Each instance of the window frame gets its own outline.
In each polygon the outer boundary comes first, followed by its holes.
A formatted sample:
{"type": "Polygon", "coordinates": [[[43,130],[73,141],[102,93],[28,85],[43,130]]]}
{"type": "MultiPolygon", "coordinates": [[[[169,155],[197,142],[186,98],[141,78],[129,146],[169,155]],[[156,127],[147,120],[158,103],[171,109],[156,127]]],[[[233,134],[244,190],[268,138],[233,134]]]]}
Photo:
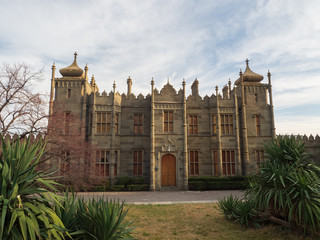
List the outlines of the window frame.
{"type": "Polygon", "coordinates": [[[134,149],[132,152],[132,156],[133,172],[132,170],[133,177],[142,177],[143,175],[143,167],[144,151],[141,149],[134,149]]]}
{"type": "Polygon", "coordinates": [[[227,150],[222,150],[222,160],[221,158],[222,164],[222,175],[225,176],[235,176],[236,174],[236,169],[235,154],[235,150],[231,150],[225,149],[227,150]]]}
{"type": "Polygon", "coordinates": [[[199,121],[198,115],[194,114],[189,114],[188,117],[188,135],[198,135],[198,119],[199,121]],[[191,117],[191,122],[190,120],[191,117]],[[195,122],[196,119],[196,124],[195,122]],[[191,134],[190,132],[191,129],[191,134]]]}
{"type": "Polygon", "coordinates": [[[100,150],[96,150],[95,163],[95,176],[98,177],[105,178],[109,178],[110,176],[110,150],[104,149],[98,149],[100,150]],[[103,157],[102,154],[101,154],[103,151],[103,157]],[[102,175],[101,172],[101,168],[102,170],[102,175]],[[100,152],[99,153],[99,154],[96,153],[100,152]],[[97,160],[100,159],[100,161],[97,160]],[[103,161],[101,160],[104,159],[103,161]]]}
{"type": "Polygon", "coordinates": [[[199,176],[199,150],[189,150],[189,176],[190,176],[194,177],[199,176]]]}
{"type": "Polygon", "coordinates": [[[172,116],[174,116],[173,111],[168,110],[164,110],[166,111],[163,111],[163,132],[168,133],[173,133],[174,129],[173,128],[173,121],[174,117],[172,116]],[[167,114],[167,118],[166,116],[167,114]]]}
{"type": "Polygon", "coordinates": [[[140,113],[136,113],[135,115],[134,113],[133,122],[133,131],[135,135],[142,135],[143,133],[143,122],[144,114],[140,113]],[[137,116],[137,120],[136,122],[136,118],[137,116]],[[136,130],[137,128],[137,132],[136,130]]]}
{"type": "Polygon", "coordinates": [[[220,114],[220,127],[221,135],[234,135],[234,114],[226,114],[222,113],[224,114],[220,114]],[[228,119],[227,120],[227,121],[224,120],[228,119]],[[230,121],[231,119],[231,123],[230,121]]]}

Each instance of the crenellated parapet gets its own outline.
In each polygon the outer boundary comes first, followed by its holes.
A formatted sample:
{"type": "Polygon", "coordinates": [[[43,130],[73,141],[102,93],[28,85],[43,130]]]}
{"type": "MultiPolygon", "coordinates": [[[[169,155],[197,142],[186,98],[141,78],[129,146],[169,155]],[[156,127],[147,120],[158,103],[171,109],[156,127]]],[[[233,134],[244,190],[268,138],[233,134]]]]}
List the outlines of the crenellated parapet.
{"type": "MultiPolygon", "coordinates": [[[[22,140],[28,140],[26,139],[30,138],[30,141],[33,142],[41,140],[45,140],[46,139],[46,135],[42,134],[29,134],[22,137],[17,134],[9,135],[11,134],[6,134],[3,138],[5,142],[11,142],[15,141],[19,139],[22,140]]],[[[2,141],[0,137],[0,144],[1,142],[2,141]]]]}

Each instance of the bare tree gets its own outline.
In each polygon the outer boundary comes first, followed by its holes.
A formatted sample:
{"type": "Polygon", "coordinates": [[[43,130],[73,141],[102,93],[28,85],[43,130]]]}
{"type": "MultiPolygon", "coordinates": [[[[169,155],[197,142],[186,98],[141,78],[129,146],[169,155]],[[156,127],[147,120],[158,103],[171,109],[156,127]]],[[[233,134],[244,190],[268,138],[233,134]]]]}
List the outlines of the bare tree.
{"type": "Polygon", "coordinates": [[[33,91],[34,84],[42,79],[43,75],[43,70],[33,71],[29,65],[23,63],[21,64],[13,64],[15,65],[3,64],[0,68],[0,128],[2,135],[11,134],[18,134],[22,138],[31,133],[44,132],[46,128],[46,120],[48,116],[46,108],[46,100],[45,96],[33,91]]]}

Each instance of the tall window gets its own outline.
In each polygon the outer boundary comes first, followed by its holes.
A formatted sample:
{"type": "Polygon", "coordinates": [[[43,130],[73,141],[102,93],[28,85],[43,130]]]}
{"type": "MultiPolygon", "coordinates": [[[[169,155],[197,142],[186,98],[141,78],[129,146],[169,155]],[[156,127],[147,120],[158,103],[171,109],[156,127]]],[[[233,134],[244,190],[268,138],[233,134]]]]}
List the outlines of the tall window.
{"type": "Polygon", "coordinates": [[[60,161],[60,175],[65,175],[69,174],[70,166],[70,152],[68,151],[62,151],[60,161]]]}
{"type": "Polygon", "coordinates": [[[173,132],[173,112],[171,111],[164,111],[164,132],[173,132]]]}
{"type": "Polygon", "coordinates": [[[71,97],[71,89],[68,89],[67,92],[67,98],[70,99],[71,97]]]}
{"type": "Polygon", "coordinates": [[[115,131],[114,129],[115,133],[118,133],[119,123],[119,115],[117,112],[115,115],[115,131]]]}
{"type": "Polygon", "coordinates": [[[222,160],[223,174],[224,176],[228,176],[235,175],[235,156],[234,151],[222,151],[222,160]]]}
{"type": "Polygon", "coordinates": [[[135,114],[134,117],[134,134],[142,134],[143,132],[143,115],[141,114],[135,114]]]}
{"type": "Polygon", "coordinates": [[[143,162],[142,159],[143,161],[142,154],[143,154],[142,150],[136,150],[134,151],[133,152],[133,176],[142,176],[142,166],[143,162]]]}
{"type": "Polygon", "coordinates": [[[260,167],[260,163],[264,161],[264,151],[262,150],[256,150],[255,153],[255,157],[258,170],[260,167]]]}
{"type": "Polygon", "coordinates": [[[97,150],[96,153],[96,157],[95,174],[96,176],[105,177],[109,177],[109,158],[110,152],[105,150],[97,150]]]}
{"type": "Polygon", "coordinates": [[[212,115],[212,124],[213,134],[217,134],[217,119],[216,115],[212,115]]]}
{"type": "Polygon", "coordinates": [[[192,176],[198,176],[199,174],[199,166],[198,155],[198,151],[189,151],[189,175],[192,176]]]}
{"type": "Polygon", "coordinates": [[[258,94],[256,92],[254,97],[256,104],[258,101],[258,94]]]}
{"type": "Polygon", "coordinates": [[[65,115],[65,134],[69,134],[70,128],[71,113],[70,112],[66,112],[65,115]]]}
{"type": "Polygon", "coordinates": [[[232,135],[233,133],[233,115],[231,114],[222,114],[220,115],[221,125],[221,134],[224,135],[232,135]]]}
{"type": "Polygon", "coordinates": [[[118,156],[118,151],[115,151],[115,155],[114,170],[114,176],[117,176],[117,170],[118,156]]]}
{"type": "Polygon", "coordinates": [[[97,113],[97,120],[96,118],[97,123],[96,128],[96,132],[99,134],[106,133],[110,133],[111,131],[111,113],[97,113]]]}
{"type": "Polygon", "coordinates": [[[218,161],[218,155],[216,150],[214,150],[213,153],[214,170],[214,176],[219,176],[219,172],[218,161]]]}
{"type": "Polygon", "coordinates": [[[189,134],[194,135],[194,134],[198,134],[198,121],[197,116],[193,115],[189,115],[189,134]]]}
{"type": "Polygon", "coordinates": [[[257,136],[260,136],[261,135],[260,122],[260,115],[255,115],[256,129],[257,136]]]}

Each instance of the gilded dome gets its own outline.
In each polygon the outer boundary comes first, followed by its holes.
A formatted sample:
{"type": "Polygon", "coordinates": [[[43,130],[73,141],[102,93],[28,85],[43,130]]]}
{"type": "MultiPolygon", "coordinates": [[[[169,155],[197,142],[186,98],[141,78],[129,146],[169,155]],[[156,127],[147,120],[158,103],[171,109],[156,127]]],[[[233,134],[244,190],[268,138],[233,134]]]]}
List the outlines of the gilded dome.
{"type": "Polygon", "coordinates": [[[69,66],[65,68],[60,69],[60,74],[64,77],[81,77],[83,75],[84,71],[78,65],[76,60],[77,58],[77,54],[75,51],[74,56],[75,56],[74,59],[73,63],[69,66]]]}
{"type": "MultiPolygon", "coordinates": [[[[246,63],[246,68],[244,73],[243,74],[243,81],[246,82],[260,82],[262,81],[264,77],[261,75],[254,72],[250,69],[249,64],[248,65],[249,60],[247,58],[246,63]]],[[[238,85],[242,84],[241,83],[241,81],[240,77],[236,80],[235,84],[238,85]]]]}

